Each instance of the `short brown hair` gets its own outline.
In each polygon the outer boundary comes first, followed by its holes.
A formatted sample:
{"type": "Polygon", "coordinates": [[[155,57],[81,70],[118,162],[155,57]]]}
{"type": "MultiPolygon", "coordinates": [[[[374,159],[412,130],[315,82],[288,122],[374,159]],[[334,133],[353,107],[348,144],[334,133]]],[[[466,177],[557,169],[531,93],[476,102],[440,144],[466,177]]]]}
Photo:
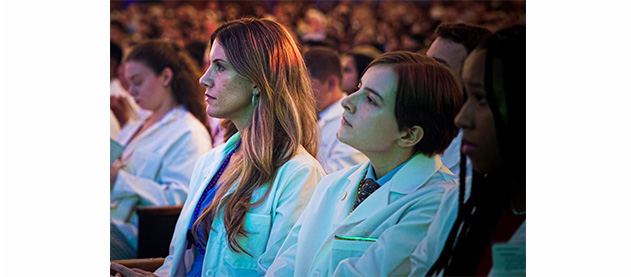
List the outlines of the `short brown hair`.
{"type": "Polygon", "coordinates": [[[415,152],[430,156],[443,153],[458,133],[458,129],[454,123],[454,119],[463,104],[462,88],[456,76],[445,66],[426,56],[406,51],[395,51],[383,55],[374,60],[367,68],[377,65],[386,65],[391,66],[397,77],[397,82],[395,106],[395,117],[400,130],[416,126],[422,126],[424,133],[423,139],[413,147],[415,152]]]}
{"type": "Polygon", "coordinates": [[[339,85],[341,85],[342,79],[342,67],[340,59],[337,53],[333,49],[326,47],[313,47],[304,53],[304,59],[311,77],[320,81],[325,81],[328,76],[333,75],[337,77],[339,85]]]}
{"type": "Polygon", "coordinates": [[[467,51],[467,55],[477,46],[491,35],[491,31],[485,27],[462,23],[455,24],[442,24],[437,27],[434,34],[438,37],[441,37],[463,45],[467,51]]]}

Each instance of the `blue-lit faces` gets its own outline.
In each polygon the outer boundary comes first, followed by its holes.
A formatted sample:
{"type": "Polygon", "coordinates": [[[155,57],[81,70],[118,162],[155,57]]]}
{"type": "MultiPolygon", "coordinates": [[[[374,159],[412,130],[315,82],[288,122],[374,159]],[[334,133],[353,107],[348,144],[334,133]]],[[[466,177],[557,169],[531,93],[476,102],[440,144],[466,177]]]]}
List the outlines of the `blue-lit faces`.
{"type": "Polygon", "coordinates": [[[238,126],[244,126],[251,119],[253,110],[252,99],[254,84],[236,72],[233,66],[229,63],[224,48],[216,39],[212,45],[210,53],[210,65],[205,73],[200,79],[200,84],[206,88],[207,113],[213,117],[230,119],[238,126]]]}
{"type": "Polygon", "coordinates": [[[377,65],[369,68],[361,78],[360,87],[356,92],[343,99],[342,104],[345,110],[341,126],[336,136],[343,142],[355,148],[368,156],[372,153],[383,153],[391,150],[396,144],[398,139],[402,133],[399,129],[394,113],[396,94],[396,86],[397,78],[395,73],[391,67],[386,65],[377,65]]]}

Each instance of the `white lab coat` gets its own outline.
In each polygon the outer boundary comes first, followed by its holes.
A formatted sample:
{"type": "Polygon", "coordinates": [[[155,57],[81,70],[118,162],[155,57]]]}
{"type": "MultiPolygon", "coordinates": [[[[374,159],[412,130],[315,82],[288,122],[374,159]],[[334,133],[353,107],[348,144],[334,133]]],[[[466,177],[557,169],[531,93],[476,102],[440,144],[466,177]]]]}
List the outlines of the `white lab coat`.
{"type": "Polygon", "coordinates": [[[211,148],[209,134],[201,122],[180,105],[164,115],[162,119],[154,124],[129,143],[131,137],[144,121],[136,121],[130,122],[121,130],[117,141],[126,146],[121,156],[124,165],[119,172],[115,183],[110,193],[110,220],[125,236],[133,247],[137,248],[137,223],[136,206],[154,206],[182,204],[185,200],[191,175],[197,158],[211,148]]]}
{"type": "Polygon", "coordinates": [[[357,150],[350,146],[341,142],[336,135],[340,127],[344,110],[341,104],[341,99],[330,106],[322,112],[320,114],[319,124],[321,133],[321,142],[317,158],[327,174],[332,173],[341,169],[353,166],[368,160],[366,156],[357,150]]]}
{"type": "Polygon", "coordinates": [[[444,195],[451,190],[457,190],[456,178],[443,166],[438,156],[429,158],[421,154],[416,154],[387,182],[365,200],[349,215],[356,197],[357,188],[368,167],[368,162],[328,175],[321,181],[303,214],[291,231],[267,273],[270,276],[371,276],[400,275],[409,273],[410,267],[408,258],[414,249],[425,237],[428,228],[444,195]],[[363,241],[353,241],[334,239],[336,235],[377,239],[377,242],[363,241]]]}
{"type": "Polygon", "coordinates": [[[112,110],[110,108],[110,138],[116,140],[120,132],[120,125],[114,114],[112,110]]]}
{"type": "Polygon", "coordinates": [[[454,224],[457,217],[458,209],[458,199],[459,189],[454,189],[445,194],[444,200],[441,204],[435,217],[427,232],[426,240],[421,241],[412,254],[410,258],[411,264],[411,272],[409,276],[425,276],[441,254],[451,229],[454,224]]]}
{"type": "MultiPolygon", "coordinates": [[[[246,216],[245,229],[250,233],[248,238],[240,240],[241,244],[253,257],[240,253],[234,253],[229,249],[222,215],[218,215],[213,222],[213,231],[210,232],[203,264],[202,276],[250,276],[263,275],[276,255],[287,234],[298,218],[309,200],[317,184],[324,174],[323,170],[316,160],[301,146],[296,155],[278,169],[267,198],[259,206],[252,208],[246,216]]],[[[193,250],[186,250],[187,243],[186,234],[191,221],[194,210],[204,190],[217,171],[230,150],[234,148],[239,138],[238,132],[224,144],[203,155],[196,164],[191,183],[189,195],[178,220],[170,246],[169,253],[163,265],[154,273],[159,276],[183,276],[190,270],[193,259],[193,250]]],[[[254,192],[253,202],[260,199],[264,194],[267,187],[263,187],[254,192]]],[[[234,190],[238,184],[234,184],[228,193],[234,190]]]]}
{"type": "MultiPolygon", "coordinates": [[[[458,214],[458,198],[459,190],[455,189],[446,194],[444,200],[439,209],[427,233],[426,239],[421,242],[416,248],[410,257],[411,265],[411,272],[408,276],[425,276],[437,260],[442,252],[458,214]]],[[[513,235],[508,243],[525,243],[526,229],[526,222],[525,220],[513,235]]],[[[468,190],[465,195],[465,199],[469,199],[468,190]]],[[[494,269],[492,268],[489,276],[493,276],[494,269]]],[[[470,187],[470,179],[468,179],[466,185],[470,187]]],[[[442,272],[439,272],[438,276],[443,276],[442,272]]]]}

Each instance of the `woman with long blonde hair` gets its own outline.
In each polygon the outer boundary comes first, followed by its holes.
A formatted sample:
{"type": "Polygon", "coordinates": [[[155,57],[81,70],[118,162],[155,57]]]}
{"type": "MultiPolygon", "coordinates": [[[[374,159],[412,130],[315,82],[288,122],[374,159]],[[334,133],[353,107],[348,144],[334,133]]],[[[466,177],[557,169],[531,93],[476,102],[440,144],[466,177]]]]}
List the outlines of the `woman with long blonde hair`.
{"type": "MultiPolygon", "coordinates": [[[[313,98],[307,69],[296,44],[284,27],[270,20],[246,18],[225,23],[214,32],[211,38],[210,66],[199,83],[206,88],[207,111],[210,116],[224,119],[227,140],[224,144],[212,150],[200,158],[193,173],[188,197],[178,221],[171,244],[169,255],[156,275],[195,275],[243,276],[264,274],[276,255],[287,234],[302,212],[324,172],[314,157],[318,148],[318,130],[313,98]]],[[[127,276],[150,273],[136,269],[132,270],[114,264],[112,268],[127,276]]]]}

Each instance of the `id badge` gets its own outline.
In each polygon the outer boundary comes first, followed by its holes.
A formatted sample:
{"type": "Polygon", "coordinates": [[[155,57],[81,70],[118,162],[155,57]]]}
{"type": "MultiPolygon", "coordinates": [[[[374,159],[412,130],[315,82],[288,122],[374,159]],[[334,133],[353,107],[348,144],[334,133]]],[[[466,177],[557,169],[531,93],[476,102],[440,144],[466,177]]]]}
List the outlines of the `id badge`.
{"type": "Polygon", "coordinates": [[[492,245],[493,273],[494,276],[526,276],[526,243],[497,243],[492,245]]]}

